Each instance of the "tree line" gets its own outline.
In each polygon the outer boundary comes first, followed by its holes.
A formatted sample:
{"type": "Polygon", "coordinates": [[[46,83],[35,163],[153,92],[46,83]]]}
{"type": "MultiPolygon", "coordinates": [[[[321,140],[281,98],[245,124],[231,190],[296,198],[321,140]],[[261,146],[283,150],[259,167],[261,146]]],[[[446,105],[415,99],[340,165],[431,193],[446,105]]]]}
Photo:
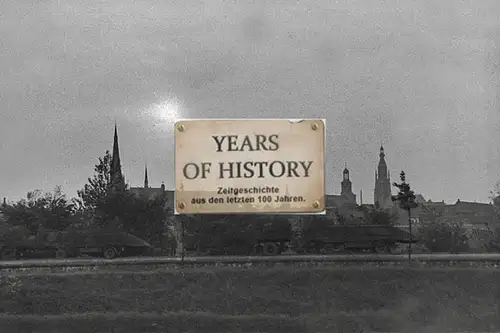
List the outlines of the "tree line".
{"type": "Polygon", "coordinates": [[[38,189],[28,192],[25,198],[11,204],[4,205],[0,208],[3,218],[0,234],[24,233],[35,234],[42,229],[60,230],[77,229],[123,230],[142,238],[154,244],[161,244],[165,235],[165,222],[171,211],[166,205],[166,198],[160,194],[152,197],[139,196],[132,193],[127,186],[117,189],[112,187],[111,170],[112,155],[107,150],[95,166],[93,175],[89,178],[83,188],[77,191],[77,197],[69,198],[63,193],[61,186],[57,186],[52,192],[44,192],[38,189]]]}
{"type": "MultiPolygon", "coordinates": [[[[112,190],[111,167],[112,156],[107,150],[95,166],[93,174],[87,181],[83,188],[77,191],[77,198],[68,198],[63,192],[61,186],[57,186],[52,192],[44,192],[37,189],[27,193],[26,197],[14,203],[0,207],[3,218],[0,222],[0,237],[9,235],[26,233],[35,234],[42,229],[64,230],[73,229],[86,229],[123,230],[142,238],[157,246],[175,248],[175,236],[170,232],[176,221],[181,222],[187,235],[197,235],[205,242],[217,242],[225,233],[226,237],[244,237],[249,234],[256,223],[279,223],[283,221],[297,219],[305,223],[310,223],[314,217],[255,215],[244,216],[238,215],[213,216],[209,215],[173,216],[173,209],[165,196],[161,194],[150,197],[135,195],[126,187],[112,190]]],[[[415,226],[415,235],[431,252],[442,252],[460,250],[466,237],[466,231],[461,221],[448,221],[443,214],[423,204],[417,204],[413,193],[402,171],[400,184],[394,183],[400,192],[392,199],[400,203],[401,208],[410,211],[420,205],[421,210],[420,223],[415,226]]],[[[336,209],[326,218],[335,224],[352,224],[393,225],[397,223],[398,217],[396,213],[376,207],[359,206],[349,211],[343,211],[336,209]]],[[[492,193],[496,199],[500,197],[500,185],[492,193]]],[[[496,207],[500,207],[500,199],[495,201],[496,207]]]]}

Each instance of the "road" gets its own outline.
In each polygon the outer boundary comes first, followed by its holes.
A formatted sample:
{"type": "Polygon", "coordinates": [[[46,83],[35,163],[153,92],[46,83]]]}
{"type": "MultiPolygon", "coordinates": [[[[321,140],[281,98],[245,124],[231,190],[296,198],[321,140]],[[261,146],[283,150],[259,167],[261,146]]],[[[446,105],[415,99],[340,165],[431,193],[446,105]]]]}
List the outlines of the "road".
{"type": "MultiPolygon", "coordinates": [[[[209,263],[238,264],[264,262],[274,263],[285,262],[341,262],[376,261],[395,262],[408,260],[407,254],[388,255],[368,254],[357,254],[353,255],[299,255],[263,256],[225,256],[185,257],[183,262],[188,263],[211,264],[209,263]]],[[[178,257],[135,257],[133,258],[119,258],[110,260],[97,258],[53,259],[16,260],[6,261],[0,261],[0,269],[4,268],[25,267],[53,267],[70,266],[74,267],[78,266],[111,265],[115,266],[140,265],[171,264],[175,265],[182,263],[182,259],[178,257]]],[[[412,259],[416,261],[500,261],[500,254],[413,254],[412,259]]]]}

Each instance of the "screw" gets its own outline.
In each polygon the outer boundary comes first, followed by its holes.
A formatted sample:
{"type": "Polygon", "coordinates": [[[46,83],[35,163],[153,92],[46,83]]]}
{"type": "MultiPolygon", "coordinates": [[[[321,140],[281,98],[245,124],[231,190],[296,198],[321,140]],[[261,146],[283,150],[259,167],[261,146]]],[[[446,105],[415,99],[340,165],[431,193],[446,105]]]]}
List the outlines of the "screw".
{"type": "Polygon", "coordinates": [[[184,202],[180,202],[179,205],[179,207],[181,210],[185,208],[185,206],[184,202]]]}
{"type": "Polygon", "coordinates": [[[316,123],[313,123],[311,126],[312,130],[316,131],[319,127],[316,123]]]}
{"type": "Polygon", "coordinates": [[[319,208],[320,205],[318,201],[314,201],[313,206],[315,208],[319,208]]]}
{"type": "Polygon", "coordinates": [[[181,124],[182,125],[178,125],[177,127],[178,131],[183,132],[184,132],[185,128],[185,126],[181,124]]]}

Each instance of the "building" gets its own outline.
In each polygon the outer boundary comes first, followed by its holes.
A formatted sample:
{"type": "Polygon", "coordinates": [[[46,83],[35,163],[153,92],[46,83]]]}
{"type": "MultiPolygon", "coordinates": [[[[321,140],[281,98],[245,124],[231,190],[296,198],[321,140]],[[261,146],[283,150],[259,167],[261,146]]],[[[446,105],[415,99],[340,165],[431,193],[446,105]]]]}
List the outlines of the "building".
{"type": "MultiPolygon", "coordinates": [[[[114,133],[113,150],[110,172],[111,186],[116,189],[125,188],[125,178],[122,172],[121,166],[118,137],[116,123],[115,125],[114,133]]],[[[130,187],[129,190],[133,193],[137,195],[142,197],[153,198],[154,196],[163,195],[167,197],[173,197],[173,191],[167,191],[163,182],[160,187],[150,187],[149,182],[147,170],[147,166],[145,166],[144,184],[143,187],[130,187]]]]}
{"type": "MultiPolygon", "coordinates": [[[[489,203],[470,202],[458,200],[452,204],[448,204],[443,201],[435,202],[429,200],[425,200],[423,196],[418,194],[416,200],[419,206],[411,211],[412,221],[417,223],[436,219],[445,223],[459,223],[464,225],[465,227],[474,229],[497,225],[499,221],[496,208],[493,204],[489,203]]],[[[408,225],[408,213],[396,207],[399,217],[398,225],[408,225]]]]}
{"type": "Polygon", "coordinates": [[[385,155],[383,145],[380,148],[378,168],[375,172],[375,180],[374,199],[374,203],[375,207],[383,209],[390,209],[394,206],[391,198],[392,194],[391,189],[390,173],[388,170],[387,164],[385,160],[385,155]]]}
{"type": "MultiPolygon", "coordinates": [[[[166,202],[165,209],[169,210],[173,215],[174,207],[174,191],[170,190],[166,190],[164,183],[162,182],[160,187],[151,187],[149,184],[147,165],[145,166],[144,183],[142,187],[130,187],[128,190],[135,195],[143,198],[150,199],[157,197],[163,197],[166,202]]],[[[114,190],[126,189],[125,182],[125,178],[122,172],[121,167],[117,129],[116,123],[115,126],[113,148],[113,152],[110,171],[111,185],[114,190]]],[[[182,252],[182,243],[180,240],[181,228],[179,222],[171,217],[174,215],[170,216],[171,221],[164,221],[166,227],[169,226],[169,228],[175,234],[176,242],[176,249],[175,253],[179,256],[182,252]]],[[[163,236],[167,235],[166,228],[163,236]]]]}
{"type": "Polygon", "coordinates": [[[346,165],[343,171],[343,179],[341,183],[341,191],[340,195],[326,195],[325,200],[326,212],[327,216],[335,216],[336,211],[342,215],[346,216],[352,213],[355,209],[357,207],[356,196],[352,191],[352,183],[350,179],[350,174],[348,169],[346,165]]]}
{"type": "Polygon", "coordinates": [[[111,189],[118,191],[125,189],[125,180],[123,174],[122,174],[118,140],[117,127],[116,122],[115,124],[114,133],[113,150],[111,162],[110,173],[111,189]]]}
{"type": "Polygon", "coordinates": [[[144,197],[148,199],[152,199],[156,196],[168,196],[171,192],[173,196],[173,191],[167,191],[163,182],[162,182],[160,187],[153,187],[149,186],[148,175],[147,170],[147,166],[145,166],[145,176],[144,183],[143,187],[130,187],[129,190],[133,193],[138,196],[144,197]]]}

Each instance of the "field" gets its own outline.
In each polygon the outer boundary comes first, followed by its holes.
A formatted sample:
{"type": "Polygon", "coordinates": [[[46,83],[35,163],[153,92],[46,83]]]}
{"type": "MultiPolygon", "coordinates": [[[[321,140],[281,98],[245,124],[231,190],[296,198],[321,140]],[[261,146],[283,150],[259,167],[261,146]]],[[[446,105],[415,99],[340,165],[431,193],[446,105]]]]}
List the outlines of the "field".
{"type": "Polygon", "coordinates": [[[0,327],[2,332],[124,332],[130,333],[147,332],[284,332],[430,332],[434,333],[468,331],[499,331],[500,271],[492,269],[410,268],[309,268],[278,267],[265,269],[208,268],[200,269],[167,270],[155,272],[113,272],[38,274],[17,273],[0,277],[0,327]]]}

